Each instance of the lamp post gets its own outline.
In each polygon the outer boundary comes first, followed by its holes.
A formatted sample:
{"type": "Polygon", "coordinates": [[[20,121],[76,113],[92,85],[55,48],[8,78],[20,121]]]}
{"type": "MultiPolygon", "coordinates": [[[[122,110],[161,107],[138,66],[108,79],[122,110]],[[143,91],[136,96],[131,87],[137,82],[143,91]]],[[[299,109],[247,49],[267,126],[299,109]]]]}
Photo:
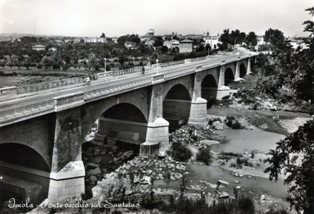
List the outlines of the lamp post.
{"type": "Polygon", "coordinates": [[[157,66],[157,75],[158,73],[158,64],[159,60],[157,59],[156,58],[157,66]]]}
{"type": "Polygon", "coordinates": [[[108,59],[104,58],[104,62],[105,72],[106,74],[106,60],[108,59]]]}

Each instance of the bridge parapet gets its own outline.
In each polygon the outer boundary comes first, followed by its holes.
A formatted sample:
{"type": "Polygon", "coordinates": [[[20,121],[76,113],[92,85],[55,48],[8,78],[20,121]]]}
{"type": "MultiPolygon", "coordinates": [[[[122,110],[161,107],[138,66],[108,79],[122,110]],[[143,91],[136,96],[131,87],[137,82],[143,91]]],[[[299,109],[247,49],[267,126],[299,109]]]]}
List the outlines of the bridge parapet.
{"type": "Polygon", "coordinates": [[[44,90],[46,90],[61,87],[79,84],[81,84],[84,82],[84,78],[82,77],[78,77],[74,78],[71,78],[59,80],[51,81],[47,82],[43,82],[34,84],[18,86],[18,87],[16,88],[18,96],[20,94],[24,94],[36,92],[44,90]]]}
{"type": "Polygon", "coordinates": [[[55,111],[58,112],[69,108],[73,108],[84,104],[84,93],[82,92],[77,92],[79,93],[74,93],[61,96],[57,97],[54,98],[54,103],[55,111]]]}
{"type": "Polygon", "coordinates": [[[147,76],[147,77],[136,80],[121,83],[114,86],[107,86],[101,89],[98,89],[94,90],[84,93],[84,99],[87,100],[94,99],[92,98],[111,96],[117,94],[124,91],[129,91],[133,89],[133,90],[141,87],[144,87],[151,84],[152,80],[152,78],[151,76],[147,76]]]}
{"type": "Polygon", "coordinates": [[[2,127],[2,123],[9,123],[10,121],[17,120],[23,118],[23,119],[35,114],[48,112],[54,109],[54,101],[52,100],[48,100],[50,101],[46,101],[29,105],[24,106],[6,110],[0,111],[0,124],[2,127]]]}

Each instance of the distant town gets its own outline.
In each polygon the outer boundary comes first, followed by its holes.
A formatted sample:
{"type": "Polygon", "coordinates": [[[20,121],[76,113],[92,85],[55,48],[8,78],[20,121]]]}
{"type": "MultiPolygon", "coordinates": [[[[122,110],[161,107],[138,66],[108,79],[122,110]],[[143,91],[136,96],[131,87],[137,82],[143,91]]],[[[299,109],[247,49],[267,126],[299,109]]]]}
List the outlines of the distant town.
{"type": "MultiPolygon", "coordinates": [[[[4,34],[0,35],[0,67],[13,67],[24,70],[33,69],[68,70],[107,70],[105,71],[124,69],[156,63],[156,59],[161,63],[209,55],[216,53],[220,50],[232,50],[234,45],[240,45],[252,50],[263,51],[268,51],[271,49],[269,41],[265,41],[264,35],[256,35],[253,31],[247,34],[238,30],[224,30],[223,34],[212,35],[208,32],[201,34],[192,34],[184,35],[174,32],[170,34],[156,35],[154,29],[149,29],[146,34],[141,36],[134,34],[129,34],[118,37],[107,37],[104,32],[98,37],[70,37],[54,36],[14,35],[4,34]]],[[[293,48],[305,47],[303,38],[287,38],[293,48]]]]}

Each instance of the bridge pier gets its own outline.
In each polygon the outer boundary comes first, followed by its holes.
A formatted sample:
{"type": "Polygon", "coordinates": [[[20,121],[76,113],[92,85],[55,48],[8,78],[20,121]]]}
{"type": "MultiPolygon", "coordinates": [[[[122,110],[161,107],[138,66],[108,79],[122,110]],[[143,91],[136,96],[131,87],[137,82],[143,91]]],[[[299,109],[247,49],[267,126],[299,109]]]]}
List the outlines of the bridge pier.
{"type": "Polygon", "coordinates": [[[156,84],[152,86],[149,106],[149,111],[148,122],[147,126],[146,139],[144,143],[140,147],[140,155],[147,156],[151,156],[156,155],[165,147],[169,146],[169,122],[163,118],[163,86],[160,84],[156,84]],[[158,150],[155,148],[159,148],[158,150]]]}
{"type": "Polygon", "coordinates": [[[205,126],[207,125],[207,100],[202,98],[202,94],[201,79],[200,73],[199,72],[195,74],[193,80],[194,78],[193,91],[191,104],[189,117],[188,124],[192,125],[205,126]]]}
{"type": "MultiPolygon", "coordinates": [[[[81,159],[81,110],[79,107],[68,110],[63,110],[62,106],[59,106],[57,101],[55,129],[55,133],[52,154],[52,159],[48,197],[49,202],[54,202],[75,197],[80,197],[82,193],[85,193],[85,182],[84,184],[85,170],[84,165],[81,159]]],[[[63,100],[61,99],[60,105],[64,105],[69,99],[63,100]]]]}
{"type": "Polygon", "coordinates": [[[251,58],[248,58],[247,66],[247,70],[246,75],[248,75],[252,73],[251,68],[251,58]]]}
{"type": "Polygon", "coordinates": [[[226,66],[222,65],[220,67],[219,75],[218,86],[217,95],[216,99],[218,100],[222,100],[222,98],[230,95],[230,88],[227,86],[225,86],[225,67],[226,66]]]}
{"type": "Polygon", "coordinates": [[[235,77],[235,81],[239,81],[241,79],[240,76],[240,63],[238,60],[236,63],[235,77]]]}
{"type": "Polygon", "coordinates": [[[205,126],[207,125],[207,100],[204,99],[200,97],[197,97],[196,100],[192,101],[191,103],[191,107],[189,119],[188,124],[192,125],[205,126]]]}

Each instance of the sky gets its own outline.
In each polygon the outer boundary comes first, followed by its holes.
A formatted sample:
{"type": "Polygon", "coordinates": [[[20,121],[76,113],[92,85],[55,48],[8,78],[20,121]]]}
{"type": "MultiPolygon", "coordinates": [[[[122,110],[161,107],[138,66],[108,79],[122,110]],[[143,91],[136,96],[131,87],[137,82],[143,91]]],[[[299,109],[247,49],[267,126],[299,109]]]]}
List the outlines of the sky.
{"type": "Polygon", "coordinates": [[[313,19],[304,10],[314,5],[314,0],[0,0],[0,33],[22,33],[52,35],[77,36],[100,36],[103,31],[108,36],[119,36],[127,34],[136,34],[143,35],[151,28],[155,30],[155,34],[166,34],[174,32],[185,34],[195,33],[197,34],[208,32],[212,35],[220,33],[225,29],[238,29],[245,32],[253,31],[260,35],[270,28],[276,28],[282,30],[286,36],[304,35],[302,23],[306,20],[313,19]]]}

